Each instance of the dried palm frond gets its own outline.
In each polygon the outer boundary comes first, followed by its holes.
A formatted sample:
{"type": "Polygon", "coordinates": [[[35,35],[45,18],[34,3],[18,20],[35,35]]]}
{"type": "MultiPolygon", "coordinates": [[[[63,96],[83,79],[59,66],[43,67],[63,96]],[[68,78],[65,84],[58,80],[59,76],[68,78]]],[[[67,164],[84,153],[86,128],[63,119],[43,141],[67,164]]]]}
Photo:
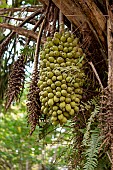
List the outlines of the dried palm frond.
{"type": "Polygon", "coordinates": [[[6,110],[8,109],[11,104],[11,102],[15,99],[16,101],[19,97],[19,96],[23,90],[24,86],[25,74],[25,63],[24,56],[20,56],[17,60],[17,61],[14,62],[11,73],[9,77],[8,83],[8,87],[6,95],[7,100],[6,101],[6,110]]]}
{"type": "Polygon", "coordinates": [[[41,115],[41,111],[40,108],[41,110],[41,105],[39,95],[39,89],[37,85],[38,79],[38,74],[35,70],[35,72],[33,72],[30,86],[28,96],[27,95],[28,100],[27,104],[28,114],[29,112],[28,117],[28,124],[32,125],[31,126],[31,128],[30,135],[31,135],[35,129],[37,124],[39,125],[39,119],[41,115]]]}

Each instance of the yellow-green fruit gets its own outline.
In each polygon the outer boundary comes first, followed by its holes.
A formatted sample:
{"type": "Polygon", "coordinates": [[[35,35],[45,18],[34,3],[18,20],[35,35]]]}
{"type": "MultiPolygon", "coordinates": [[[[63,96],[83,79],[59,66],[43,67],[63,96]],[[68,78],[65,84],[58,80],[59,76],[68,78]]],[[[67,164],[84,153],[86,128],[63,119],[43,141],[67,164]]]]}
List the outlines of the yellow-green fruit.
{"type": "Polygon", "coordinates": [[[63,113],[62,112],[61,110],[57,110],[57,114],[59,115],[63,113]]]}
{"type": "Polygon", "coordinates": [[[49,62],[53,63],[54,61],[54,57],[49,57],[48,60],[49,58],[49,62]]]}
{"type": "Polygon", "coordinates": [[[54,51],[58,51],[58,47],[57,46],[53,46],[52,49],[54,51]]]}
{"type": "Polygon", "coordinates": [[[52,93],[48,93],[48,98],[53,98],[54,94],[52,93]]]}
{"type": "Polygon", "coordinates": [[[47,87],[46,89],[48,93],[51,93],[52,91],[51,87],[47,87]]]}
{"type": "Polygon", "coordinates": [[[66,103],[70,103],[71,102],[71,98],[67,97],[66,96],[65,101],[66,103]]]}
{"type": "Polygon", "coordinates": [[[52,40],[55,45],[58,45],[60,41],[59,40],[58,38],[53,38],[53,40],[52,40]]]}
{"type": "Polygon", "coordinates": [[[67,91],[65,90],[61,90],[61,94],[64,96],[68,95],[67,94],[67,91]]]}
{"type": "Polygon", "coordinates": [[[54,83],[52,83],[51,86],[52,89],[55,89],[56,87],[54,83]]]}
{"type": "Polygon", "coordinates": [[[47,82],[48,85],[51,85],[52,84],[52,80],[50,79],[48,79],[47,82]]]}
{"type": "Polygon", "coordinates": [[[53,106],[53,110],[56,111],[58,110],[58,106],[53,106]]]}
{"type": "Polygon", "coordinates": [[[52,79],[52,81],[56,81],[57,77],[55,76],[53,76],[52,79]]]}
{"type": "Polygon", "coordinates": [[[60,64],[64,62],[64,59],[62,57],[58,57],[57,60],[58,63],[60,64]]]}
{"type": "Polygon", "coordinates": [[[62,84],[61,87],[63,90],[67,89],[67,85],[66,84],[62,84]]]}
{"type": "Polygon", "coordinates": [[[58,76],[57,75],[57,80],[61,81],[63,77],[62,76],[62,75],[58,76]]]}
{"type": "Polygon", "coordinates": [[[64,52],[62,52],[62,57],[65,59],[67,56],[68,55],[64,52]]]}
{"type": "Polygon", "coordinates": [[[53,99],[49,99],[48,101],[48,105],[51,106],[53,106],[54,102],[53,99]]]}
{"type": "Polygon", "coordinates": [[[52,78],[54,74],[52,72],[48,72],[47,75],[48,78],[52,78]]]}
{"type": "Polygon", "coordinates": [[[53,117],[52,115],[51,120],[52,121],[56,121],[57,119],[57,117],[53,117]]]}
{"type": "Polygon", "coordinates": [[[76,103],[80,103],[80,99],[76,97],[75,100],[76,103]]]}
{"type": "Polygon", "coordinates": [[[59,114],[61,115],[58,115],[58,119],[61,120],[64,118],[63,114],[59,114]]]}
{"type": "Polygon", "coordinates": [[[61,36],[60,40],[63,42],[66,42],[66,37],[65,36],[61,36]]]}
{"type": "Polygon", "coordinates": [[[63,96],[61,96],[60,99],[61,102],[65,101],[65,97],[63,96]]]}
{"type": "Polygon", "coordinates": [[[71,111],[71,105],[70,104],[66,104],[66,111],[69,112],[71,111]]]}
{"type": "Polygon", "coordinates": [[[54,102],[59,102],[59,98],[56,96],[54,96],[54,102]]]}
{"type": "Polygon", "coordinates": [[[48,113],[48,108],[44,108],[43,113],[46,114],[48,113]]]}
{"type": "Polygon", "coordinates": [[[61,38],[61,34],[59,32],[55,32],[54,35],[54,37],[60,39],[61,38]]]}
{"type": "Polygon", "coordinates": [[[61,102],[59,106],[62,110],[65,106],[65,102],[61,102]]]}
{"type": "Polygon", "coordinates": [[[72,110],[68,113],[72,116],[74,116],[75,111],[73,110],[75,109],[70,109],[72,110]]]}
{"type": "Polygon", "coordinates": [[[59,70],[55,70],[54,73],[57,77],[58,76],[62,74],[61,73],[59,70]]]}
{"type": "Polygon", "coordinates": [[[76,103],[74,101],[70,103],[71,107],[73,107],[73,109],[76,105],[76,103]]]}
{"type": "Polygon", "coordinates": [[[59,124],[59,121],[54,121],[51,123],[55,126],[59,124]]]}
{"type": "Polygon", "coordinates": [[[63,115],[68,118],[71,116],[67,113],[69,112],[63,112],[63,115]]]}
{"type": "Polygon", "coordinates": [[[53,117],[57,116],[57,112],[55,111],[53,111],[52,114],[52,116],[55,116],[53,117]]]}
{"type": "Polygon", "coordinates": [[[63,119],[61,119],[61,123],[66,123],[67,122],[67,118],[63,116],[63,119]]]}
{"type": "Polygon", "coordinates": [[[59,91],[57,91],[56,94],[57,97],[61,97],[61,92],[59,91]]]}
{"type": "Polygon", "coordinates": [[[79,107],[77,106],[74,107],[75,112],[79,112],[79,107]]]}
{"type": "Polygon", "coordinates": [[[61,86],[61,82],[60,81],[56,81],[55,84],[57,87],[61,86]]]}

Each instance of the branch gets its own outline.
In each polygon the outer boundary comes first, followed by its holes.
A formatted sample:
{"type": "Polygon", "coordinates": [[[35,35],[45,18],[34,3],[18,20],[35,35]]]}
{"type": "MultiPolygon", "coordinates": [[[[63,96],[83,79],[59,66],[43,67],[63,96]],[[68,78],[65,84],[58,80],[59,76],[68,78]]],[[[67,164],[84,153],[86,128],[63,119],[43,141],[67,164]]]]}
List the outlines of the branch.
{"type": "MultiPolygon", "coordinates": [[[[9,16],[1,15],[0,16],[1,17],[3,17],[16,20],[19,21],[24,21],[26,19],[22,18],[17,18],[9,16]]],[[[31,19],[33,20],[27,21],[31,24],[35,24],[36,22],[36,20],[31,19]]]]}
{"type": "Polygon", "coordinates": [[[90,66],[91,66],[94,73],[99,83],[102,90],[104,89],[104,88],[98,74],[92,62],[89,62],[90,66]]]}
{"type": "MultiPolygon", "coordinates": [[[[15,31],[11,32],[8,36],[0,45],[0,57],[2,57],[2,55],[4,52],[5,49],[6,51],[7,47],[7,46],[12,37],[15,35],[15,32],[13,32],[15,31]]],[[[30,20],[32,19],[37,15],[42,13],[44,9],[42,8],[43,9],[39,9],[30,15],[31,16],[26,17],[24,21],[17,26],[21,27],[30,20]]]]}
{"type": "Polygon", "coordinates": [[[17,33],[24,36],[29,37],[31,37],[36,40],[37,38],[37,34],[30,30],[26,30],[26,29],[19,27],[8,24],[4,23],[0,23],[0,27],[5,28],[12,30],[17,33]]]}
{"type": "Polygon", "coordinates": [[[22,11],[32,12],[36,11],[38,9],[44,7],[41,5],[39,5],[34,7],[30,7],[16,8],[8,8],[0,9],[0,15],[1,15],[11,12],[13,12],[11,13],[21,11],[24,12],[22,11]]]}

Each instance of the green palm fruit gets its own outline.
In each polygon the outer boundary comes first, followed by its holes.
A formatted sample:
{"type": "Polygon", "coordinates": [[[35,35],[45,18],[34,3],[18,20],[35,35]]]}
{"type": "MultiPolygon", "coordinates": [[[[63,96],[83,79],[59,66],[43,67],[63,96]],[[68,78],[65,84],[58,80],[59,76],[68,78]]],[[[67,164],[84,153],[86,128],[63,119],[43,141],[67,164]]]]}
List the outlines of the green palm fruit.
{"type": "Polygon", "coordinates": [[[58,48],[59,51],[63,51],[63,46],[61,45],[59,45],[58,48]]]}
{"type": "Polygon", "coordinates": [[[56,90],[51,91],[56,95],[56,90]]]}
{"type": "Polygon", "coordinates": [[[64,45],[64,47],[69,47],[69,43],[67,42],[65,42],[64,45]]]}
{"type": "Polygon", "coordinates": [[[67,122],[67,118],[63,116],[63,119],[61,119],[61,124],[66,123],[67,122]]]}
{"type": "Polygon", "coordinates": [[[79,108],[80,107],[76,106],[74,107],[74,111],[78,113],[79,112],[79,108]]]}
{"type": "Polygon", "coordinates": [[[52,79],[53,82],[56,81],[57,77],[55,76],[53,76],[52,79]]]}
{"type": "Polygon", "coordinates": [[[62,75],[58,76],[57,75],[57,80],[61,81],[62,79],[62,75]]]}
{"type": "Polygon", "coordinates": [[[60,99],[61,102],[65,101],[65,97],[63,96],[61,96],[60,99]]]}
{"type": "Polygon", "coordinates": [[[61,86],[61,82],[60,81],[56,81],[55,84],[57,87],[61,86]]]}
{"type": "Polygon", "coordinates": [[[65,32],[65,37],[68,38],[72,35],[71,34],[70,32],[65,32]]]}
{"type": "Polygon", "coordinates": [[[73,38],[72,37],[68,37],[67,40],[68,43],[72,43],[73,42],[73,38]]]}
{"type": "Polygon", "coordinates": [[[67,56],[65,52],[62,52],[62,56],[65,60],[67,56]]]}
{"type": "Polygon", "coordinates": [[[51,87],[47,87],[46,89],[48,93],[51,93],[52,91],[51,87]]]}
{"type": "Polygon", "coordinates": [[[53,116],[51,117],[51,121],[56,121],[57,119],[57,117],[53,116]]]}
{"type": "Polygon", "coordinates": [[[79,88],[79,83],[74,83],[74,87],[77,88],[79,88]]]}
{"type": "Polygon", "coordinates": [[[68,47],[68,51],[70,52],[74,49],[71,47],[72,46],[68,47]]]}
{"type": "Polygon", "coordinates": [[[56,94],[57,97],[61,97],[61,92],[59,91],[57,91],[56,94]]]}
{"type": "Polygon", "coordinates": [[[51,85],[53,83],[51,79],[48,79],[47,82],[48,85],[51,85]]]}
{"type": "Polygon", "coordinates": [[[41,109],[42,113],[45,107],[43,106],[41,106],[41,109]]]}
{"type": "Polygon", "coordinates": [[[68,76],[67,78],[66,76],[66,82],[71,82],[72,78],[73,77],[68,76]]]}
{"type": "Polygon", "coordinates": [[[51,86],[52,89],[55,89],[56,87],[54,83],[52,83],[51,86]]]}
{"type": "Polygon", "coordinates": [[[65,90],[67,89],[67,85],[66,84],[62,84],[61,87],[64,91],[65,90]]]}
{"type": "Polygon", "coordinates": [[[82,94],[83,92],[81,88],[77,88],[76,90],[75,88],[75,93],[82,94]]]}
{"type": "Polygon", "coordinates": [[[73,56],[71,52],[69,52],[68,54],[67,52],[67,57],[71,59],[73,56]]]}
{"type": "Polygon", "coordinates": [[[47,47],[45,50],[46,55],[47,54],[49,54],[49,49],[47,47]]]}
{"type": "Polygon", "coordinates": [[[56,87],[56,91],[61,91],[61,87],[56,87]]]}
{"type": "Polygon", "coordinates": [[[54,51],[54,56],[57,57],[60,55],[59,51],[54,51]]]}
{"type": "Polygon", "coordinates": [[[58,110],[58,106],[53,106],[53,110],[56,111],[58,110]]]}
{"type": "Polygon", "coordinates": [[[53,98],[48,100],[48,104],[49,106],[53,106],[54,103],[53,98]]]}
{"type": "Polygon", "coordinates": [[[68,113],[72,116],[74,116],[75,112],[74,109],[70,109],[72,110],[68,113]]]}
{"type": "Polygon", "coordinates": [[[59,115],[63,113],[62,112],[61,110],[57,110],[57,114],[59,115]]]}
{"type": "Polygon", "coordinates": [[[73,101],[71,102],[70,103],[71,107],[73,107],[73,109],[76,105],[77,104],[73,101]]]}
{"type": "Polygon", "coordinates": [[[67,76],[67,75],[68,74],[64,73],[62,75],[65,80],[67,76]]]}
{"type": "Polygon", "coordinates": [[[75,100],[76,103],[80,103],[80,99],[76,97],[75,100]]]}
{"type": "Polygon", "coordinates": [[[64,59],[62,57],[58,57],[57,60],[58,63],[60,64],[64,62],[64,59]]]}
{"type": "Polygon", "coordinates": [[[67,87],[67,91],[68,93],[72,93],[73,89],[72,87],[67,87]]]}
{"type": "Polygon", "coordinates": [[[53,40],[52,39],[51,37],[47,37],[47,40],[48,42],[53,40]]]}
{"type": "Polygon", "coordinates": [[[60,66],[62,67],[66,67],[66,64],[65,63],[61,63],[60,66]]]}
{"type": "Polygon", "coordinates": [[[59,45],[59,41],[60,42],[58,38],[53,38],[52,42],[56,45],[59,45]]]}
{"type": "Polygon", "coordinates": [[[62,74],[61,73],[59,70],[55,70],[54,73],[57,77],[58,76],[62,74]]]}
{"type": "Polygon", "coordinates": [[[52,93],[48,93],[48,98],[53,98],[54,96],[54,94],[52,93]]]}
{"type": "Polygon", "coordinates": [[[52,49],[54,51],[58,51],[58,47],[57,46],[53,46],[52,49]]]}
{"type": "Polygon", "coordinates": [[[62,96],[66,96],[67,95],[67,91],[65,90],[61,90],[61,92],[62,96]]]}
{"type": "Polygon", "coordinates": [[[43,83],[43,81],[39,80],[37,84],[39,88],[43,83]]]}
{"type": "Polygon", "coordinates": [[[53,117],[57,116],[57,112],[55,111],[53,111],[52,114],[53,117]]]}
{"type": "Polygon", "coordinates": [[[55,32],[54,35],[54,37],[60,39],[61,38],[61,34],[59,32],[55,32]]]}
{"type": "Polygon", "coordinates": [[[59,124],[59,121],[54,121],[51,123],[55,126],[59,124]]]}
{"type": "Polygon", "coordinates": [[[50,68],[53,69],[55,68],[55,64],[54,63],[50,63],[50,68]]]}
{"type": "Polygon", "coordinates": [[[71,102],[71,98],[67,97],[66,96],[65,101],[66,103],[70,103],[71,102]]]}
{"type": "Polygon", "coordinates": [[[78,51],[78,47],[73,47],[73,51],[76,52],[78,51]]]}
{"type": "Polygon", "coordinates": [[[52,57],[54,56],[54,51],[50,51],[49,56],[52,57]]]}
{"type": "Polygon", "coordinates": [[[79,41],[79,39],[77,38],[75,38],[72,43],[73,43],[73,47],[77,46],[79,41]]]}
{"type": "Polygon", "coordinates": [[[63,42],[66,42],[66,37],[65,36],[61,36],[60,40],[63,42]]]}
{"type": "Polygon", "coordinates": [[[48,108],[44,108],[43,113],[46,114],[48,113],[48,108]]]}
{"type": "Polygon", "coordinates": [[[61,102],[59,105],[60,109],[63,109],[65,106],[65,102],[61,102]]]}
{"type": "Polygon", "coordinates": [[[54,57],[49,57],[48,60],[49,58],[49,62],[53,63],[54,61],[54,57]]]}
{"type": "Polygon", "coordinates": [[[54,102],[59,102],[59,98],[56,96],[54,96],[54,102]]]}
{"type": "Polygon", "coordinates": [[[64,118],[63,114],[59,114],[61,115],[58,115],[58,119],[61,120],[64,118]]]}
{"type": "Polygon", "coordinates": [[[63,50],[66,54],[68,52],[68,48],[66,47],[65,46],[63,50]]]}
{"type": "Polygon", "coordinates": [[[71,105],[70,104],[66,104],[66,111],[69,112],[71,111],[71,105]]]}
{"type": "Polygon", "coordinates": [[[69,118],[70,116],[68,112],[64,111],[63,114],[65,117],[69,118]]]}
{"type": "Polygon", "coordinates": [[[44,91],[43,94],[44,97],[47,97],[48,96],[48,92],[46,91],[44,91]]]}
{"type": "Polygon", "coordinates": [[[48,78],[52,78],[54,74],[52,73],[54,72],[48,72],[47,75],[48,78]]]}
{"type": "Polygon", "coordinates": [[[79,58],[81,55],[81,53],[80,52],[76,52],[76,54],[75,58],[79,58]]]}

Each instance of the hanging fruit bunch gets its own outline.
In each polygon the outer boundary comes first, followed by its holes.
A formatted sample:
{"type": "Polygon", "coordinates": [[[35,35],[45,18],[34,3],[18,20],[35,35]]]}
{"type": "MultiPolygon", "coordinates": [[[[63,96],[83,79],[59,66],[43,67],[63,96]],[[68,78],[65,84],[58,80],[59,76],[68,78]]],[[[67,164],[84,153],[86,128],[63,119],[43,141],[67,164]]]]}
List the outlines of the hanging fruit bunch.
{"type": "Polygon", "coordinates": [[[79,113],[79,109],[80,101],[82,98],[83,89],[82,88],[84,81],[84,70],[83,72],[84,57],[85,55],[82,50],[79,46],[79,42],[78,38],[75,38],[74,35],[69,32],[65,32],[61,33],[55,32],[53,38],[48,37],[43,49],[40,53],[40,78],[38,83],[38,87],[40,88],[40,94],[41,108],[41,112],[47,116],[48,117],[50,117],[53,125],[62,124],[67,122],[67,119],[70,119],[73,115],[74,117],[78,111],[79,113]]]}

